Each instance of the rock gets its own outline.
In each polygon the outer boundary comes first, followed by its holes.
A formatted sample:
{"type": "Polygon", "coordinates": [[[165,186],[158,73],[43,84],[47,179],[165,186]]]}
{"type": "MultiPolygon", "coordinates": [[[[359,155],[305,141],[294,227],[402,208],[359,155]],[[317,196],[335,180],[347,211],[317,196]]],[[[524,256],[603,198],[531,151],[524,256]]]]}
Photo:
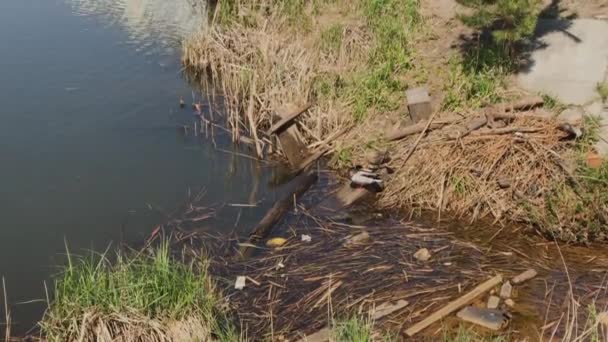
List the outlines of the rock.
{"type": "Polygon", "coordinates": [[[431,254],[427,248],[421,248],[413,255],[414,257],[415,258],[420,261],[427,261],[431,258],[431,254]]]}
{"type": "Polygon", "coordinates": [[[457,317],[463,320],[489,329],[495,331],[501,330],[507,326],[509,322],[509,318],[506,313],[500,310],[494,309],[478,308],[470,306],[464,308],[457,313],[457,317]]]}
{"type": "Polygon", "coordinates": [[[301,237],[301,241],[304,242],[311,242],[311,240],[312,240],[310,235],[302,234],[301,237]]]}
{"type": "Polygon", "coordinates": [[[381,318],[391,314],[409,305],[409,302],[405,300],[400,300],[394,303],[387,302],[380,305],[376,307],[371,317],[372,321],[375,321],[381,318]]]}
{"type": "Polygon", "coordinates": [[[511,279],[511,283],[517,285],[529,280],[537,276],[537,271],[533,269],[529,269],[519,274],[511,279]]]}
{"type": "Polygon", "coordinates": [[[511,299],[510,298],[505,300],[505,304],[509,307],[513,308],[515,306],[515,302],[511,299]]]}
{"type": "Polygon", "coordinates": [[[489,309],[497,309],[500,303],[500,298],[496,296],[492,295],[488,298],[487,307],[489,309]]]}
{"type": "Polygon", "coordinates": [[[364,231],[360,233],[350,237],[345,241],[344,246],[346,247],[350,247],[359,244],[363,243],[369,240],[370,238],[369,234],[364,231]]]}
{"type": "Polygon", "coordinates": [[[500,297],[504,299],[506,299],[511,298],[512,292],[512,286],[510,282],[508,281],[507,281],[503,283],[503,284],[500,291],[500,297]]]}
{"type": "Polygon", "coordinates": [[[244,288],[246,284],[246,277],[244,276],[237,276],[235,284],[235,289],[240,290],[244,289],[244,288]]]}

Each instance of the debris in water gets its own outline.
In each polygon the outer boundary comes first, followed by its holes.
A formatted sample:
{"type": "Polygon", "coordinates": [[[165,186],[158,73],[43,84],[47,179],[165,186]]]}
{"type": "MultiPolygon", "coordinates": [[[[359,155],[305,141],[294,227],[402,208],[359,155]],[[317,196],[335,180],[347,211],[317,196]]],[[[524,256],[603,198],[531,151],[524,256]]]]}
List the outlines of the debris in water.
{"type": "Polygon", "coordinates": [[[537,276],[537,271],[533,269],[529,269],[512,278],[511,283],[514,284],[520,284],[533,278],[537,276]]]}
{"type": "Polygon", "coordinates": [[[509,322],[509,318],[506,313],[500,310],[483,308],[478,308],[470,306],[464,308],[457,313],[457,317],[465,321],[496,331],[500,330],[506,327],[509,322]]]}
{"type": "Polygon", "coordinates": [[[278,270],[280,270],[286,267],[285,266],[282,262],[280,262],[276,265],[275,269],[278,270]]]}
{"type": "Polygon", "coordinates": [[[426,328],[430,325],[442,319],[453,312],[469,304],[481,295],[489,291],[494,287],[502,282],[503,279],[501,275],[496,276],[487,280],[469,292],[439,309],[426,318],[405,330],[406,334],[411,337],[426,328]]]}
{"type": "Polygon", "coordinates": [[[427,248],[421,248],[413,255],[414,257],[415,258],[420,261],[427,261],[431,258],[431,254],[427,248]]]}
{"type": "Polygon", "coordinates": [[[368,241],[370,237],[368,233],[364,231],[363,232],[350,237],[345,241],[344,245],[345,247],[349,247],[358,244],[368,241]]]}
{"type": "Polygon", "coordinates": [[[503,284],[500,291],[500,297],[504,299],[506,299],[511,298],[512,290],[513,288],[509,281],[507,281],[503,283],[503,284]]]}
{"type": "Polygon", "coordinates": [[[512,299],[508,298],[510,299],[506,299],[505,302],[506,305],[512,308],[513,307],[515,306],[515,302],[512,299]]]}
{"type": "Polygon", "coordinates": [[[384,303],[376,307],[370,318],[374,321],[391,314],[409,305],[409,302],[405,300],[400,300],[395,303],[389,303],[391,302],[384,303]]]}
{"type": "Polygon", "coordinates": [[[390,158],[387,151],[386,150],[382,151],[373,150],[373,151],[367,153],[365,157],[367,162],[371,165],[378,167],[390,161],[390,158]]]}
{"type": "Polygon", "coordinates": [[[246,282],[246,277],[244,276],[237,276],[235,284],[235,288],[236,290],[240,290],[244,289],[246,282]]]}
{"type": "Polygon", "coordinates": [[[280,237],[274,237],[276,238],[269,239],[266,243],[267,246],[273,248],[279,247],[284,245],[287,241],[287,239],[280,237]]]}
{"type": "Polygon", "coordinates": [[[500,301],[500,298],[496,296],[492,295],[488,298],[487,307],[489,309],[497,309],[499,305],[500,301]]]}
{"type": "Polygon", "coordinates": [[[181,96],[179,99],[179,104],[180,108],[184,108],[185,106],[185,102],[181,96]]]}
{"type": "Polygon", "coordinates": [[[311,240],[312,240],[310,235],[302,234],[301,239],[302,242],[311,242],[311,240]]]}
{"type": "Polygon", "coordinates": [[[511,185],[511,183],[509,179],[505,178],[499,178],[497,182],[499,187],[502,189],[505,189],[510,187],[511,185]]]}
{"type": "Polygon", "coordinates": [[[599,313],[597,317],[597,322],[604,325],[604,326],[608,326],[608,311],[604,311],[604,312],[599,313]]]}

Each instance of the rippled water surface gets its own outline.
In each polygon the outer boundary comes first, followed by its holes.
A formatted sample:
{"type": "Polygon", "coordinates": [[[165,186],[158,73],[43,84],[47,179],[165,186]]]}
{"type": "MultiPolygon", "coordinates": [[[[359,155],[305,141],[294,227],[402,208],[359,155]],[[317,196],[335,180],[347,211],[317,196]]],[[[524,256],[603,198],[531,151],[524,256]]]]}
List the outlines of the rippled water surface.
{"type": "MultiPolygon", "coordinates": [[[[202,10],[195,0],[1,0],[0,5],[0,207],[0,275],[4,277],[17,332],[24,332],[39,318],[45,306],[42,302],[22,303],[45,298],[44,283],[56,271],[67,244],[72,252],[81,253],[88,249],[100,250],[124,237],[129,242],[141,241],[161,218],[159,212],[172,207],[183,200],[188,189],[206,187],[209,203],[262,201],[258,208],[224,207],[212,227],[227,230],[247,230],[277,194],[269,187],[270,169],[251,160],[216,150],[208,141],[180,135],[175,126],[193,122],[192,109],[179,109],[178,97],[190,102],[198,93],[182,79],[179,61],[180,38],[204,24],[202,10]]],[[[219,137],[218,144],[230,150],[229,142],[219,137]]]]}

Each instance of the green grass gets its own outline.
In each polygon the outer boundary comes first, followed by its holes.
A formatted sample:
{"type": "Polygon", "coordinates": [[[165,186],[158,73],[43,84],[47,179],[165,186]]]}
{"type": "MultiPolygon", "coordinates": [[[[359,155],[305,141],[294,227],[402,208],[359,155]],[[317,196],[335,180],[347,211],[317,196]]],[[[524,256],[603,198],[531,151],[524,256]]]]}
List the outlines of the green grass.
{"type": "Polygon", "coordinates": [[[88,257],[76,258],[68,254],[68,263],[56,279],[54,297],[42,322],[43,331],[50,340],[62,340],[79,329],[74,325],[81,321],[84,315],[91,312],[101,315],[125,315],[134,314],[161,321],[186,319],[192,317],[200,317],[213,332],[228,339],[235,336],[234,331],[217,308],[220,302],[219,296],[214,290],[206,272],[206,265],[184,264],[171,258],[168,243],[162,243],[157,249],[140,254],[129,256],[118,254],[112,263],[105,255],[92,254],[88,257]]]}
{"type": "Polygon", "coordinates": [[[334,321],[332,328],[332,340],[338,342],[370,342],[374,341],[391,342],[400,340],[395,336],[397,335],[387,333],[381,334],[374,334],[374,322],[367,318],[362,318],[357,316],[353,316],[346,319],[334,321]]]}
{"type": "Polygon", "coordinates": [[[446,93],[443,104],[443,109],[452,111],[470,108],[479,108],[483,106],[499,102],[503,99],[501,93],[504,87],[504,81],[506,76],[515,69],[515,63],[502,47],[494,45],[491,46],[481,45],[467,52],[463,57],[453,57],[450,62],[449,77],[444,89],[446,93]]]}
{"type": "Polygon", "coordinates": [[[321,32],[321,36],[320,40],[321,46],[321,50],[326,53],[336,53],[340,50],[342,43],[342,36],[344,28],[342,24],[333,24],[333,25],[321,32]]]}
{"type": "Polygon", "coordinates": [[[558,114],[560,113],[567,108],[567,106],[556,98],[552,96],[547,94],[543,94],[542,97],[544,101],[544,107],[552,111],[553,113],[558,114]]]}

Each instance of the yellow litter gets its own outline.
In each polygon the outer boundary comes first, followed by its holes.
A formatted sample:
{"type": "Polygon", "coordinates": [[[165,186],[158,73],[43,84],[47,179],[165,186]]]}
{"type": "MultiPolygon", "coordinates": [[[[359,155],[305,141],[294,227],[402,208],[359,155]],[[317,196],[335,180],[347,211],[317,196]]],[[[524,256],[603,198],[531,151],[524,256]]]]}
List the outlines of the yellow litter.
{"type": "Polygon", "coordinates": [[[283,245],[287,242],[287,239],[279,237],[275,237],[267,241],[266,244],[267,246],[272,248],[279,247],[283,245]]]}

